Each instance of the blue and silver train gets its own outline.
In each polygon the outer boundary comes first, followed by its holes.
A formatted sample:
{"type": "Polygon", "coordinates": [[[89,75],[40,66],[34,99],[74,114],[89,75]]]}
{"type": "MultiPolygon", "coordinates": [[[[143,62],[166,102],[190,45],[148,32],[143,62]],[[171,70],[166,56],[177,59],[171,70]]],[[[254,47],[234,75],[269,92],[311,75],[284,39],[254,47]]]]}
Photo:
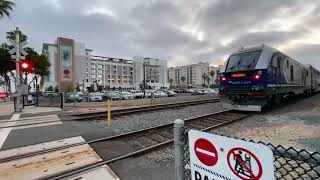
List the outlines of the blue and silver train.
{"type": "Polygon", "coordinates": [[[284,98],[300,94],[320,91],[320,72],[311,65],[304,65],[275,49],[265,45],[245,49],[243,48],[229,56],[220,72],[220,83],[219,94],[224,107],[230,109],[254,111],[261,111],[262,108],[275,103],[280,103],[284,98]]]}

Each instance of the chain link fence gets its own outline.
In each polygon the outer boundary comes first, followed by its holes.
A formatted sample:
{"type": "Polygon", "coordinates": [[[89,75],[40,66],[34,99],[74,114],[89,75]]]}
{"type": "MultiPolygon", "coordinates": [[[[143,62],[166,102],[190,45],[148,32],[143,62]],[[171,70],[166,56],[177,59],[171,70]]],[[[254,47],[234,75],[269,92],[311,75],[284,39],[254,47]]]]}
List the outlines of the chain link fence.
{"type": "MultiPolygon", "coordinates": [[[[320,179],[320,152],[315,152],[311,153],[303,149],[301,150],[297,150],[291,147],[290,148],[286,148],[280,145],[276,146],[269,143],[267,144],[260,141],[256,143],[264,144],[269,147],[273,152],[274,157],[275,179],[285,180],[298,179],[309,180],[320,179]]],[[[183,171],[182,175],[176,175],[176,179],[178,180],[182,179],[191,180],[190,159],[189,150],[188,133],[189,129],[183,127],[183,125],[179,127],[183,129],[181,131],[180,143],[176,144],[177,141],[175,139],[175,148],[180,147],[183,154],[181,155],[182,159],[177,159],[176,164],[179,160],[182,164],[183,171]]],[[[176,166],[176,171],[179,172],[179,168],[178,170],[176,166]]],[[[175,133],[179,132],[175,129],[175,133]]],[[[175,134],[175,138],[179,136],[175,134]]],[[[240,140],[248,141],[244,139],[240,140]]],[[[255,142],[251,140],[249,142],[255,142]]],[[[179,126],[174,126],[176,128],[179,126]]]]}

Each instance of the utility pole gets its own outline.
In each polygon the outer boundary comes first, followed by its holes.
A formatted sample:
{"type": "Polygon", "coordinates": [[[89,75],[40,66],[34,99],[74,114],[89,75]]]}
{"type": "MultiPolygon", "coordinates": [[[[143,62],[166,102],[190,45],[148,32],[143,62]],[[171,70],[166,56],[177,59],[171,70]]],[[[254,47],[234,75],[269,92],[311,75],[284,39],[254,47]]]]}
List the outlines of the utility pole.
{"type": "Polygon", "coordinates": [[[146,84],[145,71],[145,61],[143,58],[143,84],[144,94],[144,98],[146,94],[146,84]]]}

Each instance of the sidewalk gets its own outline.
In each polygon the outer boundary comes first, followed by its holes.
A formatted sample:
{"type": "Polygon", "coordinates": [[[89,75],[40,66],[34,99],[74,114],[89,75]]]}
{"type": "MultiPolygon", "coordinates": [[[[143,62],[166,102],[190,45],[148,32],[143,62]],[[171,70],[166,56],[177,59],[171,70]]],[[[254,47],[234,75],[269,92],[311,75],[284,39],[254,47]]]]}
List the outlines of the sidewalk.
{"type": "Polygon", "coordinates": [[[14,111],[14,103],[11,101],[7,101],[9,102],[1,102],[0,105],[0,116],[2,116],[11,115],[14,111]]]}
{"type": "MultiPolygon", "coordinates": [[[[18,114],[21,114],[23,116],[32,116],[43,115],[56,114],[63,111],[61,110],[63,109],[56,107],[41,107],[31,106],[27,106],[18,114]]],[[[11,115],[15,114],[14,113],[14,103],[11,101],[7,101],[9,102],[4,102],[0,103],[0,119],[10,119],[11,115]]]]}

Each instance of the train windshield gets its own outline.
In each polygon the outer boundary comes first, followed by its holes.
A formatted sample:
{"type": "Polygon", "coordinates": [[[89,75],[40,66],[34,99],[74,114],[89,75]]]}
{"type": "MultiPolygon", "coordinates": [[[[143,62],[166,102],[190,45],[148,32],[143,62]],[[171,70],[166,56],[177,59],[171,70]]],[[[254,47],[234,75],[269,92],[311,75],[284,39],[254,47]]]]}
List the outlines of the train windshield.
{"type": "Polygon", "coordinates": [[[254,51],[250,52],[247,52],[230,56],[229,60],[227,65],[226,72],[232,72],[237,71],[250,70],[254,69],[257,62],[260,56],[261,52],[262,51],[254,51]]]}

